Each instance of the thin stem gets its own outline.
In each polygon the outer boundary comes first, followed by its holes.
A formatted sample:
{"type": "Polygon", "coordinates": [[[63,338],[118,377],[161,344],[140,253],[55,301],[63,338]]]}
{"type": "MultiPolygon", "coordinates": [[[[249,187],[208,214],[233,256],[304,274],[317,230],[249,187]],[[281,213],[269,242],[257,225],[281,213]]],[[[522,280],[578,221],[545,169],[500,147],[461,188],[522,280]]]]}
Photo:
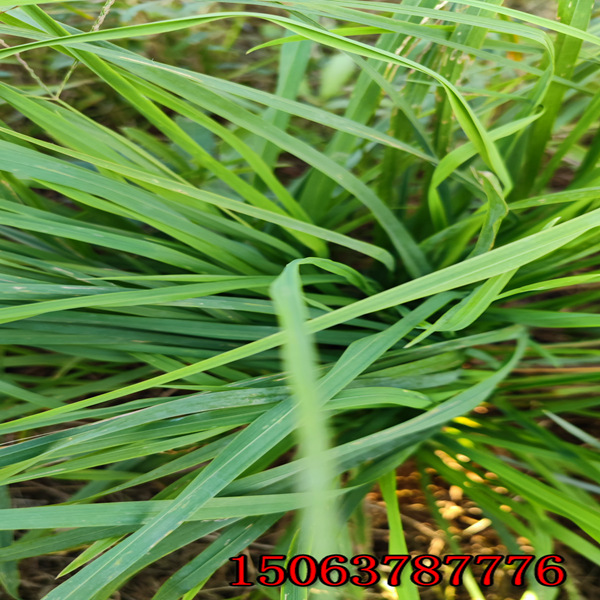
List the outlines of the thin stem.
{"type": "MultiPolygon", "coordinates": [[[[91,29],[92,32],[96,32],[100,29],[116,1],[117,0],[107,0],[103,6],[98,16],[91,29]]],[[[68,82],[79,64],[79,61],[75,60],[72,64],[55,94],[53,99],[58,100],[68,82]]]]}

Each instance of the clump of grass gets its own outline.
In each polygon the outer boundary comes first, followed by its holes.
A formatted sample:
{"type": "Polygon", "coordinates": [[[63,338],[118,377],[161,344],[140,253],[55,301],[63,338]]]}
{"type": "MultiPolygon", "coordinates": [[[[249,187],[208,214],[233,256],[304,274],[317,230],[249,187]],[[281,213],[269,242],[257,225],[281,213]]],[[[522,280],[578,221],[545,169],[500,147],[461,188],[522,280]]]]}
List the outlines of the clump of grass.
{"type": "MultiPolygon", "coordinates": [[[[300,514],[280,542],[281,552],[352,552],[352,523],[365,495],[378,480],[389,506],[393,548],[406,548],[394,499],[396,468],[411,456],[467,491],[512,550],[525,537],[538,555],[549,554],[557,541],[600,565],[599,527],[597,442],[580,421],[597,418],[600,187],[597,19],[592,0],[559,1],[557,20],[511,9],[500,2],[407,0],[402,3],[344,0],[234,3],[202,4],[198,14],[82,32],[54,6],[14,0],[0,16],[0,35],[11,42],[0,54],[5,62],[40,48],[80,64],[64,95],[60,82],[0,87],[7,122],[0,126],[0,319],[3,344],[0,470],[0,583],[17,599],[19,560],[84,547],[65,572],[73,573],[44,597],[48,600],[104,600],[156,560],[216,531],[223,533],[166,581],[153,600],[191,600],[215,570],[293,510],[300,514]],[[196,72],[152,60],[130,48],[131,40],[192,29],[228,32],[232,49],[245,23],[270,23],[282,32],[254,48],[243,71],[278,60],[270,91],[228,79],[220,70],[196,72]],[[133,117],[128,127],[110,129],[74,107],[78,77],[117,98],[133,117]],[[61,504],[11,508],[11,490],[39,478],[82,482],[76,492],[61,504]],[[102,502],[155,480],[164,486],[150,501],[102,502]]],[[[557,591],[530,581],[529,598],[554,598],[557,591]]],[[[471,578],[467,587],[472,598],[485,597],[471,578]]]]}

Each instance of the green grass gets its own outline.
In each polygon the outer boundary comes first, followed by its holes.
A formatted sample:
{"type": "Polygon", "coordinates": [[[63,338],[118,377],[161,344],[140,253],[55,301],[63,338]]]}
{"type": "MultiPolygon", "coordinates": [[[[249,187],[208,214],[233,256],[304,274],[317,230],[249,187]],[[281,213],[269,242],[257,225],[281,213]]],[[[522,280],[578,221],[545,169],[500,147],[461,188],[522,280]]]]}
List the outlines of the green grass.
{"type": "MultiPolygon", "coordinates": [[[[413,456],[426,479],[430,467],[476,502],[510,551],[519,553],[518,538],[526,538],[539,556],[561,547],[600,566],[599,444],[580,423],[597,424],[600,386],[600,242],[599,26],[597,10],[591,0],[559,0],[556,20],[514,10],[498,0],[373,2],[354,0],[192,3],[186,8],[149,6],[149,23],[118,1],[100,30],[90,30],[100,4],[0,1],[1,60],[10,70],[0,84],[0,321],[2,345],[0,392],[0,581],[9,597],[19,598],[19,560],[79,549],[67,577],[43,598],[50,600],[104,600],[156,560],[216,531],[222,534],[166,581],[152,600],[192,600],[215,571],[291,512],[295,515],[279,543],[281,553],[352,553],[364,496],[379,482],[389,509],[390,553],[408,547],[395,497],[395,468],[413,456]],[[10,508],[21,484],[39,479],[80,482],[69,501],[45,506],[10,508]],[[151,501],[103,501],[152,481],[163,486],[151,501]],[[180,40],[185,69],[164,40],[180,40]],[[163,39],[164,63],[145,51],[163,39]],[[22,72],[24,60],[40,74],[37,80],[22,72]],[[189,64],[201,47],[204,69],[189,64]],[[97,113],[103,104],[114,107],[114,116],[97,113]],[[218,57],[237,57],[232,69],[218,57]]],[[[523,599],[552,600],[561,592],[530,580],[523,599]]],[[[465,588],[473,600],[487,597],[470,575],[465,588]]],[[[306,591],[284,587],[280,598],[305,598],[306,591]]],[[[400,587],[397,598],[415,600],[416,590],[400,587]]],[[[569,599],[591,597],[574,582],[569,599]]],[[[264,589],[251,598],[279,598],[279,592],[264,589]]]]}

